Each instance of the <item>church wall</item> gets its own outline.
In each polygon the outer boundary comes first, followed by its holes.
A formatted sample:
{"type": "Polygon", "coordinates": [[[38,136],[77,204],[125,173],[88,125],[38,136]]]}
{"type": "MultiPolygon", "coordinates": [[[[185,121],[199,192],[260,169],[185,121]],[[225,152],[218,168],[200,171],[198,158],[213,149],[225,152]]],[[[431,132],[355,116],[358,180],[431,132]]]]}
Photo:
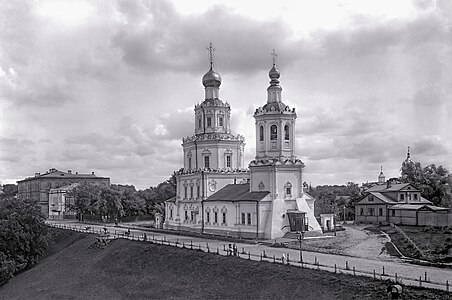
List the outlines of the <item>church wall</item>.
{"type": "Polygon", "coordinates": [[[189,157],[191,157],[191,169],[193,170],[203,168],[205,167],[204,157],[209,155],[209,167],[212,169],[227,169],[226,156],[231,155],[231,165],[230,169],[243,169],[243,144],[239,141],[197,141],[197,147],[192,143],[184,145],[184,169],[188,171],[190,166],[189,157]]]}
{"type": "Polygon", "coordinates": [[[302,190],[301,173],[301,168],[297,170],[296,168],[286,168],[278,167],[276,173],[276,188],[275,192],[278,196],[278,198],[283,199],[294,199],[301,195],[302,190]],[[286,194],[286,188],[290,186],[291,194],[289,195],[286,194]]]}

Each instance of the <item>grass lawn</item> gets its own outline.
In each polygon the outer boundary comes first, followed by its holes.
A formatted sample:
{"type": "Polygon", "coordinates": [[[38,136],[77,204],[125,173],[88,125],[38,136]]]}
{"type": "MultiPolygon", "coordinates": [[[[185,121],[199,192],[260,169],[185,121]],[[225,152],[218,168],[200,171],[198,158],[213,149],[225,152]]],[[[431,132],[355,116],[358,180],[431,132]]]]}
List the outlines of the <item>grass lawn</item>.
{"type": "MultiPolygon", "coordinates": [[[[95,236],[72,232],[76,239],[65,233],[60,235],[61,241],[54,244],[54,251],[33,268],[16,276],[0,289],[0,299],[387,299],[386,288],[388,283],[364,277],[357,277],[266,262],[258,262],[232,257],[227,257],[194,250],[182,249],[169,246],[117,239],[104,246],[97,245],[95,236]]],[[[405,286],[401,299],[449,299],[447,292],[405,286]]]]}
{"type": "Polygon", "coordinates": [[[452,262],[452,229],[439,227],[428,227],[406,226],[399,226],[414,243],[418,246],[422,253],[418,253],[404,237],[404,236],[394,229],[388,226],[380,228],[390,235],[393,242],[405,256],[417,258],[420,258],[434,262],[452,262]]]}

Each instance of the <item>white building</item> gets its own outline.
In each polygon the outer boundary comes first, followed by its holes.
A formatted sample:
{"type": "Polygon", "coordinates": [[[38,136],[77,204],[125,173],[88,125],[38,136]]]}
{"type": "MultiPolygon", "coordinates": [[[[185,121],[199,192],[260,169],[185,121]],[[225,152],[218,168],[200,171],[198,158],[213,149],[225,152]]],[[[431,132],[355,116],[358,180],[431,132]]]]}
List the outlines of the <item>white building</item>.
{"type": "Polygon", "coordinates": [[[183,139],[184,159],[184,167],[177,175],[177,196],[166,202],[165,228],[252,238],[279,238],[292,231],[322,231],[314,216],[314,199],[302,191],[302,171],[305,165],[294,155],[296,112],[282,102],[281,93],[282,89],[279,83],[280,72],[276,67],[275,61],[269,73],[270,85],[267,90],[267,103],[255,111],[254,115],[256,127],[256,157],[249,165],[249,171],[243,169],[243,160],[244,140],[242,136],[233,136],[230,132],[230,106],[219,99],[220,75],[213,71],[211,59],[211,69],[202,77],[205,88],[205,101],[195,107],[195,136],[183,139]]]}
{"type": "Polygon", "coordinates": [[[80,184],[78,183],[74,183],[69,185],[58,188],[54,188],[49,190],[49,219],[56,220],[71,219],[75,219],[76,215],[76,212],[68,208],[68,204],[73,204],[73,198],[67,197],[67,193],[80,184]]]}

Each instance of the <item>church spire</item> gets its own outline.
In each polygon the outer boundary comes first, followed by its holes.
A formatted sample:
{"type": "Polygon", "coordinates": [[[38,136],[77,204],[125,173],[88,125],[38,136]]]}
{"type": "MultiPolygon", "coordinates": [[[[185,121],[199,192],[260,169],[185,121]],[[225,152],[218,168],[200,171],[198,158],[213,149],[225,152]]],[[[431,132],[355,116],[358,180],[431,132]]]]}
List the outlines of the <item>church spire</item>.
{"type": "Polygon", "coordinates": [[[381,165],[380,173],[378,177],[378,183],[380,184],[384,184],[385,182],[385,175],[384,175],[382,166],[381,165]]]}
{"type": "Polygon", "coordinates": [[[276,51],[274,48],[271,54],[273,57],[273,65],[270,71],[269,72],[270,81],[270,85],[267,89],[268,96],[267,99],[267,103],[277,102],[281,102],[281,93],[282,89],[280,85],[279,84],[280,71],[276,68],[276,59],[278,55],[277,56],[276,51]]]}

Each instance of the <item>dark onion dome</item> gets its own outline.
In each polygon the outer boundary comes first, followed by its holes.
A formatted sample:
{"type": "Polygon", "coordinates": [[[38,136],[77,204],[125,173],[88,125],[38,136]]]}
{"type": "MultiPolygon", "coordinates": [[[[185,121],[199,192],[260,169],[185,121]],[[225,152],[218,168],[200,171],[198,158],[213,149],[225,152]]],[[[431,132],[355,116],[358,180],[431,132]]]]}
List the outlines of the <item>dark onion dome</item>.
{"type": "Polygon", "coordinates": [[[219,87],[221,84],[221,76],[212,69],[212,66],[209,71],[203,76],[202,81],[203,85],[206,87],[219,87]]]}
{"type": "Polygon", "coordinates": [[[269,76],[272,80],[273,78],[278,79],[280,76],[280,72],[276,67],[274,64],[272,68],[269,72],[269,76]]]}

